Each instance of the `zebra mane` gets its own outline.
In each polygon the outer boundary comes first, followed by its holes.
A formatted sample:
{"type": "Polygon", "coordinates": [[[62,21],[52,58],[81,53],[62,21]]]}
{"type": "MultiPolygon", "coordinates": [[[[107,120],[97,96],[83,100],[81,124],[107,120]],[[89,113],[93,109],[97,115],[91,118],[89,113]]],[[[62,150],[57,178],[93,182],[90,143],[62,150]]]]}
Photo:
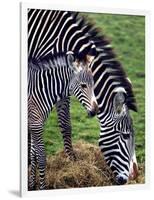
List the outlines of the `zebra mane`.
{"type": "MultiPolygon", "coordinates": [[[[120,86],[124,87],[127,93],[126,103],[127,103],[128,108],[137,112],[137,109],[136,100],[133,92],[132,85],[127,76],[122,65],[117,59],[117,57],[112,47],[111,46],[111,42],[106,36],[101,33],[100,29],[96,28],[95,24],[91,23],[87,16],[83,16],[78,14],[80,13],[72,12],[68,12],[73,16],[75,23],[77,23],[80,28],[89,38],[90,41],[93,41],[93,43],[96,47],[96,57],[101,54],[102,60],[105,64],[105,67],[114,70],[109,70],[109,73],[115,77],[115,81],[119,81],[120,82],[120,86]],[[107,61],[107,62],[104,61],[108,60],[107,61]]],[[[85,57],[87,52],[83,52],[86,54],[84,55],[78,56],[80,57],[85,57]]]]}
{"type": "Polygon", "coordinates": [[[59,53],[55,54],[49,54],[46,56],[42,58],[38,59],[33,58],[28,61],[29,65],[29,67],[30,67],[37,70],[47,69],[61,67],[65,67],[69,66],[68,63],[67,59],[66,58],[66,54],[64,53],[59,53]]]}

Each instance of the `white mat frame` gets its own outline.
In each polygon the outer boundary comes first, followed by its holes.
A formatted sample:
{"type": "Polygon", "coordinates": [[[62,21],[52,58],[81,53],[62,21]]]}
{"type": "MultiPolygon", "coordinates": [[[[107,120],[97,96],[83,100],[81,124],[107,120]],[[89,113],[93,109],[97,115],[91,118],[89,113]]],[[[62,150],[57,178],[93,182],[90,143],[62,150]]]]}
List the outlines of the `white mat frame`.
{"type": "MultiPolygon", "coordinates": [[[[148,53],[150,44],[148,40],[149,36],[150,12],[146,10],[139,10],[107,8],[103,7],[99,5],[91,5],[91,4],[87,6],[83,5],[82,6],[78,5],[75,6],[71,4],[59,4],[53,3],[49,4],[33,3],[20,3],[20,19],[21,17],[20,24],[21,31],[20,38],[20,67],[21,65],[20,78],[21,89],[20,94],[21,94],[20,103],[21,107],[20,124],[20,168],[20,192],[21,196],[48,196],[52,197],[54,195],[78,194],[83,193],[104,192],[126,190],[134,190],[145,189],[149,188],[150,184],[150,160],[146,155],[146,162],[145,167],[146,167],[145,174],[145,178],[146,184],[140,184],[120,186],[114,186],[96,187],[86,188],[64,189],[36,191],[28,191],[27,183],[28,183],[27,176],[28,178],[27,171],[27,156],[27,125],[27,9],[30,8],[46,9],[57,10],[65,10],[85,12],[107,13],[114,14],[119,14],[136,15],[145,16],[146,40],[145,39],[146,45],[146,62],[145,71],[147,75],[150,71],[148,67],[149,65],[149,58],[148,53]]],[[[146,154],[147,156],[150,151],[149,143],[150,139],[150,135],[145,134],[146,146],[146,154]]],[[[150,110],[147,97],[146,99],[146,117],[150,110]]],[[[149,84],[146,79],[146,97],[149,96],[149,89],[148,91],[149,84]]],[[[150,120],[146,120],[146,132],[147,134],[147,129],[149,121],[150,120]]]]}

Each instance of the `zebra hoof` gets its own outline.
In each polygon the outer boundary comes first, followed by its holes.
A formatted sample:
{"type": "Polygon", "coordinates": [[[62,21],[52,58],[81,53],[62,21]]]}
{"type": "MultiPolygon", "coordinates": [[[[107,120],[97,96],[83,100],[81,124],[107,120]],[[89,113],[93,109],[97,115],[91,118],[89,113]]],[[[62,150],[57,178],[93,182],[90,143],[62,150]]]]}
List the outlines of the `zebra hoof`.
{"type": "Polygon", "coordinates": [[[69,159],[72,161],[76,161],[77,159],[76,155],[73,153],[70,154],[72,155],[68,155],[69,159]]]}
{"type": "Polygon", "coordinates": [[[28,191],[31,191],[36,190],[36,185],[30,185],[29,183],[28,191]]]}
{"type": "Polygon", "coordinates": [[[40,186],[39,189],[40,190],[46,190],[47,188],[46,184],[44,184],[40,186]]]}
{"type": "Polygon", "coordinates": [[[38,189],[37,188],[35,178],[33,176],[29,175],[28,182],[28,190],[30,191],[38,189]]]}

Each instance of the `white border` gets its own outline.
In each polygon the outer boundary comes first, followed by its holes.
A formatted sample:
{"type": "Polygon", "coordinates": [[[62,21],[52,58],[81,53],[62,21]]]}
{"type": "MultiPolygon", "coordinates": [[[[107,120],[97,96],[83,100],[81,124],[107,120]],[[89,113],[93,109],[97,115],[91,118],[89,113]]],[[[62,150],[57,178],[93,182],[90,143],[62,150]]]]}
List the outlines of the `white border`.
{"type": "MultiPolygon", "coordinates": [[[[58,10],[65,10],[85,12],[109,13],[114,14],[137,15],[145,16],[146,20],[146,49],[145,53],[149,48],[149,42],[148,40],[149,36],[149,32],[150,12],[146,10],[121,9],[113,8],[115,9],[102,7],[102,4],[93,6],[89,5],[88,6],[84,5],[80,6],[77,4],[76,6],[72,5],[54,3],[50,4],[32,3],[21,3],[21,25],[20,23],[21,30],[21,61],[20,59],[21,66],[21,92],[20,90],[21,96],[21,116],[20,114],[21,119],[20,124],[21,124],[20,131],[21,132],[20,139],[20,146],[21,150],[20,159],[20,164],[21,168],[20,175],[20,192],[21,196],[48,196],[70,194],[79,194],[83,192],[85,193],[102,192],[109,192],[119,191],[120,188],[123,191],[128,191],[145,189],[149,189],[150,184],[150,169],[149,165],[150,161],[149,157],[146,156],[146,173],[145,175],[146,179],[146,184],[130,185],[126,186],[116,186],[94,187],[89,188],[61,189],[50,190],[38,191],[28,191],[27,188],[27,148],[27,8],[32,8],[58,10]]],[[[147,75],[149,72],[149,69],[147,67],[149,64],[149,58],[146,53],[146,73],[147,75]]],[[[150,137],[145,134],[146,143],[146,147],[149,146],[150,137]]],[[[146,101],[146,117],[150,110],[148,106],[146,101]]],[[[146,120],[146,132],[147,134],[148,121],[150,120],[146,120]]],[[[146,154],[147,156],[150,151],[146,148],[146,154]]],[[[146,79],[146,88],[148,88],[148,83],[146,79]]],[[[147,91],[146,96],[150,93],[147,91]]]]}
{"type": "Polygon", "coordinates": [[[21,112],[20,115],[20,148],[21,153],[20,154],[20,195],[23,196],[27,191],[27,176],[28,178],[27,169],[27,163],[28,151],[27,146],[28,142],[27,137],[27,9],[25,5],[20,4],[20,24],[21,30],[20,41],[20,47],[21,51],[20,56],[21,69],[20,74],[20,84],[21,82],[20,92],[21,96],[20,97],[20,107],[21,105],[20,112],[21,112]]]}

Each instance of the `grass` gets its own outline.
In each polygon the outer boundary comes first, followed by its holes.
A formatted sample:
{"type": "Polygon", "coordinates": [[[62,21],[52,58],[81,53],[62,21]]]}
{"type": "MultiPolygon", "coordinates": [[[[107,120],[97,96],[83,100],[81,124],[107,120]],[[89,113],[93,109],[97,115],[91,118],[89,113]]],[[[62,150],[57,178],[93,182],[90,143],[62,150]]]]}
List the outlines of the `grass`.
{"type": "MultiPolygon", "coordinates": [[[[118,59],[122,64],[125,70],[132,82],[138,106],[138,113],[130,112],[133,118],[135,134],[136,134],[136,149],[138,162],[144,163],[145,159],[145,57],[144,53],[145,47],[145,18],[141,16],[114,15],[108,14],[94,14],[88,13],[89,20],[94,22],[96,27],[100,28],[100,29],[108,38],[112,40],[111,43],[118,57],[118,59]]],[[[89,119],[85,111],[78,102],[75,98],[70,98],[72,99],[71,108],[71,118],[72,124],[73,142],[75,143],[79,140],[83,140],[90,143],[98,145],[99,131],[99,123],[96,117],[92,119],[89,119]]],[[[54,108],[46,123],[45,127],[45,131],[44,138],[46,149],[47,154],[55,154],[58,150],[63,149],[63,143],[61,135],[58,126],[56,113],[54,108]]]]}

